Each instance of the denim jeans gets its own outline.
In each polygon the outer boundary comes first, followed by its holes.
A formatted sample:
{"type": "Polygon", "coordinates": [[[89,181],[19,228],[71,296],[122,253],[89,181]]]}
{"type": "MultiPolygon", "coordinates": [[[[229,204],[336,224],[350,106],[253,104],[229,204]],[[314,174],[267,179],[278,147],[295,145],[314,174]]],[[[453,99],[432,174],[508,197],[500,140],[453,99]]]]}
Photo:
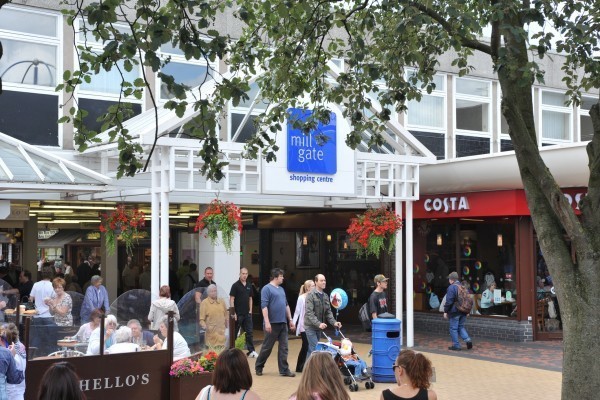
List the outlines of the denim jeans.
{"type": "Polygon", "coordinates": [[[363,371],[367,369],[367,365],[366,362],[361,359],[353,360],[355,359],[350,359],[344,361],[347,367],[351,370],[353,369],[353,375],[357,378],[361,378],[363,374],[362,375],[363,371]]]}
{"type": "Polygon", "coordinates": [[[305,331],[308,342],[307,358],[314,352],[320,336],[321,334],[321,330],[317,330],[309,329],[307,328],[305,331]]]}
{"type": "Polygon", "coordinates": [[[455,314],[449,314],[449,330],[452,341],[452,346],[456,348],[460,348],[460,344],[458,340],[459,335],[466,342],[470,342],[471,340],[468,333],[464,327],[466,319],[466,315],[461,313],[455,314]]]}

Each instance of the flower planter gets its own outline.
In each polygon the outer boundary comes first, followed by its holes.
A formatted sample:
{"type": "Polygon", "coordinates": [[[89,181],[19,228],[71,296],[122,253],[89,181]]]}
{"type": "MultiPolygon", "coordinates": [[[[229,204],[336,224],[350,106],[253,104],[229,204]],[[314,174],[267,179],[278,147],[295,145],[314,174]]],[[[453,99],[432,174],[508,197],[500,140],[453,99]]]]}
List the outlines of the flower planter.
{"type": "Polygon", "coordinates": [[[192,376],[170,377],[170,400],[194,400],[205,386],[210,385],[212,381],[213,372],[204,372],[192,376]]]}
{"type": "Polygon", "coordinates": [[[379,258],[381,252],[386,251],[389,253],[394,249],[396,233],[402,228],[402,219],[392,210],[382,207],[377,209],[369,208],[363,213],[351,219],[351,223],[347,231],[350,236],[350,242],[356,245],[358,257],[372,255],[379,258]]]}

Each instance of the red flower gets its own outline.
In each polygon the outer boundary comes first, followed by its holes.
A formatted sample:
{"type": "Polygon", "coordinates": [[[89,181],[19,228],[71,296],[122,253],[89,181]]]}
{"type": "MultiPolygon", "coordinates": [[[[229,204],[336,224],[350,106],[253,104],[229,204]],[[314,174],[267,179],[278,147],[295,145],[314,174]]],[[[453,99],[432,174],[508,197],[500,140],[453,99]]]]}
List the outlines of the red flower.
{"type": "Polygon", "coordinates": [[[223,202],[215,198],[208,206],[205,212],[198,217],[196,222],[195,231],[201,231],[206,230],[205,237],[210,238],[214,246],[218,240],[218,233],[220,230],[223,243],[226,250],[230,252],[235,231],[241,233],[243,226],[241,218],[241,208],[230,202],[223,202]]]}
{"type": "Polygon", "coordinates": [[[145,214],[137,209],[127,209],[123,203],[116,206],[115,212],[109,213],[104,213],[100,214],[101,223],[99,227],[100,231],[105,233],[106,242],[109,253],[114,253],[116,247],[117,239],[123,240],[128,254],[132,254],[133,245],[139,235],[138,228],[144,227],[145,223],[145,214]]]}
{"type": "Polygon", "coordinates": [[[368,209],[363,213],[352,219],[347,231],[350,236],[350,243],[358,243],[357,255],[359,256],[372,254],[378,257],[382,249],[387,249],[389,254],[394,248],[396,232],[401,229],[402,225],[401,218],[392,211],[382,207],[377,209],[368,209]]]}

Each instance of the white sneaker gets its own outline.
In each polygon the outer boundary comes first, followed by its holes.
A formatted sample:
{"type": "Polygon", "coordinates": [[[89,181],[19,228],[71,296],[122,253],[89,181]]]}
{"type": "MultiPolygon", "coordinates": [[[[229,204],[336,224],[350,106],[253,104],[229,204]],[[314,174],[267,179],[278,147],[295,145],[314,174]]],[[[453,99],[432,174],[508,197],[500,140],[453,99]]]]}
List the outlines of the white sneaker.
{"type": "Polygon", "coordinates": [[[258,357],[258,353],[257,355],[256,351],[253,351],[249,353],[248,356],[250,358],[256,358],[258,357]]]}

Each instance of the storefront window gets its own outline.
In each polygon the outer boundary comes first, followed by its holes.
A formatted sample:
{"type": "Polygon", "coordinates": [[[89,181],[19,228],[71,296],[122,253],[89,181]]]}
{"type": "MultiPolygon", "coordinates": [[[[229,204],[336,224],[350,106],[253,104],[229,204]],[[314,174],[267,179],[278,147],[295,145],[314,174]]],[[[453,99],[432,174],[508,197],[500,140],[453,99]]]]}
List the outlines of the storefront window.
{"type": "Polygon", "coordinates": [[[375,258],[357,258],[356,250],[349,241],[345,232],[319,231],[275,231],[273,235],[272,254],[272,266],[284,269],[285,273],[284,285],[290,307],[294,309],[300,287],[307,279],[314,279],[315,275],[320,273],[325,275],[327,280],[327,293],[336,288],[340,288],[347,292],[349,302],[348,306],[356,309],[343,314],[354,316],[361,305],[367,301],[368,297],[373,290],[373,278],[376,274],[381,273],[381,261],[375,258]]]}
{"type": "Polygon", "coordinates": [[[431,221],[423,222],[427,229],[420,229],[421,234],[416,236],[415,261],[415,292],[426,294],[421,296],[427,303],[432,293],[442,300],[447,290],[449,273],[454,271],[458,273],[463,284],[473,295],[476,301],[472,313],[493,316],[514,316],[517,296],[515,254],[515,236],[513,221],[452,220],[443,222],[431,221]]]}

